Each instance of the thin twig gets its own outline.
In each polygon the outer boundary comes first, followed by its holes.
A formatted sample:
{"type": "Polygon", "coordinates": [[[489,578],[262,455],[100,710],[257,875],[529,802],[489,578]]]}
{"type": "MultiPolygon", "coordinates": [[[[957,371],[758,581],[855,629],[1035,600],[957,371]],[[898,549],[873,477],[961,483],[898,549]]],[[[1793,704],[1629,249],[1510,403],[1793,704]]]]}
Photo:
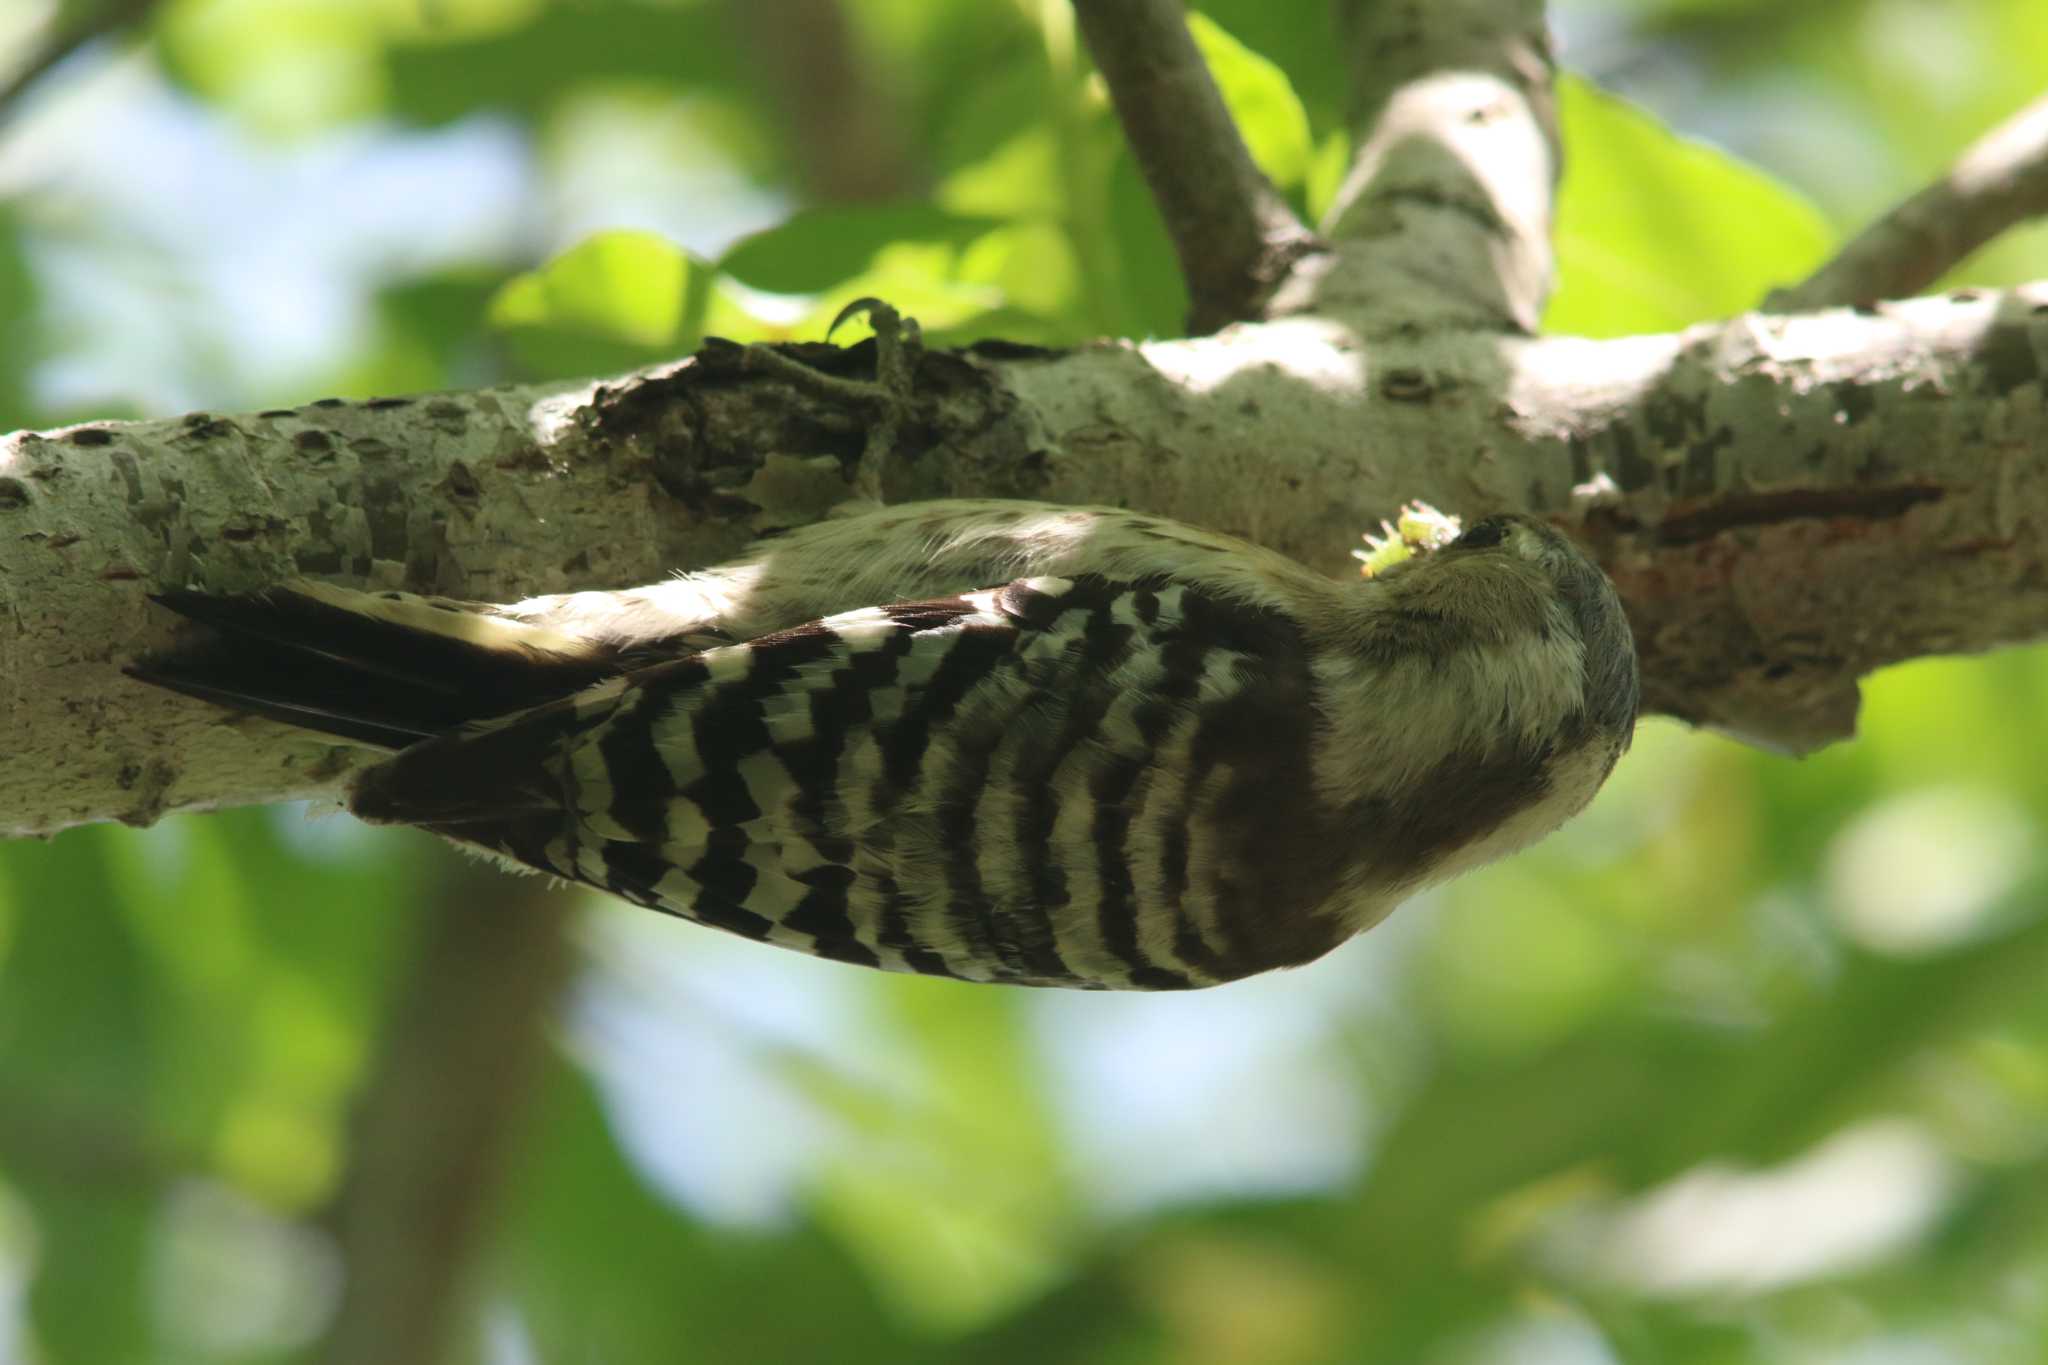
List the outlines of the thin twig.
{"type": "Polygon", "coordinates": [[[1182,0],[1075,0],[1076,15],[1092,56],[1107,83],[1119,120],[1172,239],[1192,302],[1190,328],[1199,335],[1232,321],[1253,319],[1294,262],[1315,248],[1315,239],[1255,165],[1190,34],[1182,0]]]}
{"type": "Polygon", "coordinates": [[[2048,96],[2029,105],[1974,143],[1944,176],[1912,196],[1870,225],[1817,272],[1797,286],[1773,291],[1764,304],[1769,311],[1794,312],[1833,306],[1857,306],[1915,295],[1986,242],[2026,219],[2048,213],[2048,96]]]}

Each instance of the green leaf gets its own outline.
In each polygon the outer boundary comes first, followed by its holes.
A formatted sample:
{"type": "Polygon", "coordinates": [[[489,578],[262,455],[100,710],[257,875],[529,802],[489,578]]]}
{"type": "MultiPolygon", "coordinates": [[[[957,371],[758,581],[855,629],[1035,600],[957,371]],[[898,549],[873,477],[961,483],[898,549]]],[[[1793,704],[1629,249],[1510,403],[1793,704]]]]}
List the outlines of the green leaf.
{"type": "Polygon", "coordinates": [[[693,265],[684,251],[657,234],[639,231],[615,231],[596,234],[557,256],[541,269],[517,276],[502,287],[490,306],[490,320],[499,327],[542,326],[575,328],[630,344],[658,346],[675,340],[682,324],[693,265]]]}
{"type": "MultiPolygon", "coordinates": [[[[940,178],[982,162],[1019,134],[1045,126],[1056,101],[1072,96],[1055,82],[1047,68],[1041,39],[1034,33],[1015,51],[996,53],[972,52],[967,72],[933,73],[944,82],[939,101],[932,110],[932,165],[940,178]]],[[[969,56],[954,53],[955,62],[969,56]]]]}
{"type": "Polygon", "coordinates": [[[935,1331],[955,1333],[982,1327],[1064,1273],[1075,1221],[1073,1194],[1063,1176],[1058,1139],[1033,1063],[1021,1008],[1014,996],[951,983],[891,978],[880,987],[881,1003],[897,1016],[903,1048],[919,1065],[914,1097],[887,1104],[868,1094],[846,1095],[837,1078],[792,1070],[791,1076],[821,1106],[838,1113],[849,1132],[818,1187],[817,1206],[901,1316],[935,1331]]]}
{"type": "Polygon", "coordinates": [[[41,333],[37,284],[23,249],[14,209],[0,203],[0,431],[11,431],[31,424],[26,382],[39,353],[41,333]]]}
{"type": "MultiPolygon", "coordinates": [[[[981,333],[979,324],[990,315],[1004,309],[1005,300],[1000,289],[991,284],[962,280],[959,276],[960,252],[943,243],[900,243],[881,250],[868,269],[824,292],[794,330],[797,336],[821,337],[847,303],[862,297],[884,298],[906,315],[914,317],[934,344],[959,344],[981,333]]],[[[845,344],[861,337],[866,323],[849,321],[833,338],[845,344]]]]}
{"type": "Polygon", "coordinates": [[[720,270],[751,288],[778,293],[802,294],[824,291],[865,271],[884,248],[900,243],[941,243],[961,247],[995,226],[997,219],[951,213],[920,200],[903,204],[840,206],[802,211],[777,226],[741,239],[719,261],[720,270]]]}
{"type": "Polygon", "coordinates": [[[489,318],[530,371],[555,378],[615,371],[678,356],[694,348],[708,331],[743,342],[781,334],[781,330],[753,318],[717,284],[714,271],[665,238],[651,232],[624,230],[594,234],[539,268],[509,279],[490,303],[489,318]]]}
{"type": "MultiPolygon", "coordinates": [[[[930,232],[889,241],[876,228],[882,220],[851,211],[852,236],[839,236],[832,231],[840,210],[805,216],[785,237],[779,228],[735,250],[733,257],[751,285],[767,278],[784,285],[806,284],[806,311],[774,335],[819,340],[847,304],[862,297],[880,297],[916,319],[933,345],[961,345],[990,336],[1048,345],[1080,340],[1086,333],[1072,322],[1080,282],[1070,239],[1059,227],[1042,222],[990,228],[990,220],[901,214],[930,232]],[[836,236],[837,248],[820,248],[833,271],[853,264],[853,271],[824,280],[815,260],[806,266],[804,243],[836,236]],[[872,239],[872,253],[855,264],[852,241],[866,249],[872,239]]],[[[837,330],[833,339],[848,344],[868,334],[864,320],[852,319],[837,330]]],[[[714,324],[707,330],[732,336],[714,324]]]]}
{"type": "Polygon", "coordinates": [[[1285,71],[1247,47],[1204,14],[1194,13],[1187,18],[1191,32],[1256,164],[1275,185],[1285,189],[1299,185],[1307,175],[1313,150],[1308,118],[1285,71]]]}
{"type": "Polygon", "coordinates": [[[1349,170],[1352,157],[1352,143],[1347,133],[1340,129],[1325,136],[1316,148],[1308,171],[1304,192],[1307,219],[1312,223],[1320,223],[1332,208],[1349,170]]]}
{"type": "Polygon", "coordinates": [[[490,302],[507,279],[505,270],[460,267],[432,275],[399,280],[380,289],[375,297],[376,340],[334,383],[336,393],[386,395],[498,383],[506,378],[503,358],[484,325],[490,302]]]}
{"type": "MultiPolygon", "coordinates": [[[[620,1150],[588,1078],[557,1060],[534,1110],[525,1151],[510,1171],[495,1259],[499,1290],[513,1302],[536,1359],[628,1365],[689,1365],[744,1361],[923,1361],[932,1357],[886,1313],[844,1250],[814,1227],[800,1226],[772,1233],[731,1232],[699,1225],[653,1188],[620,1150]]],[[[745,1121],[747,1116],[705,1113],[705,1122],[745,1121]]]]}
{"type": "Polygon", "coordinates": [[[1010,306],[1048,318],[1072,312],[1079,287],[1079,268],[1070,239],[1063,231],[1048,223],[1024,223],[988,232],[970,243],[959,259],[958,276],[966,284],[986,283],[999,289],[1010,306]]]}
{"type": "MultiPolygon", "coordinates": [[[[814,295],[807,310],[788,330],[798,337],[818,337],[846,303],[863,296],[882,297],[917,319],[931,338],[942,344],[958,344],[994,334],[1048,345],[1079,339],[1084,333],[1072,324],[1080,291],[1079,267],[1069,234],[1043,217],[1006,225],[1000,217],[952,213],[928,203],[829,207],[802,212],[780,225],[742,240],[720,261],[720,269],[743,285],[777,293],[814,295]]],[[[849,323],[834,339],[851,340],[863,335],[858,323],[849,323]]]]}
{"type": "Polygon", "coordinates": [[[197,92],[269,133],[300,134],[377,112],[386,101],[382,24],[376,9],[357,0],[188,0],[166,8],[157,33],[165,68],[197,92]]]}
{"type": "Polygon", "coordinates": [[[715,6],[699,4],[650,4],[635,0],[579,0],[575,3],[535,5],[531,22],[467,40],[393,44],[385,53],[390,107],[399,116],[423,123],[444,123],[483,109],[539,115],[567,94],[614,82],[646,82],[694,95],[734,90],[745,67],[735,52],[729,29],[715,6]]]}
{"type": "Polygon", "coordinates": [[[1771,177],[1704,143],[1680,137],[1638,107],[1579,80],[1565,77],[1559,85],[1563,137],[1570,155],[1558,203],[1555,239],[1561,281],[1544,322],[1548,331],[1598,336],[1669,330],[1757,307],[1770,287],[1796,281],[1822,262],[1835,237],[1819,210],[1771,177]]]}
{"type": "Polygon", "coordinates": [[[1116,300],[1121,306],[1114,319],[1117,334],[1136,337],[1181,335],[1191,305],[1186,285],[1156,205],[1128,151],[1120,156],[1111,177],[1108,195],[1108,221],[1118,275],[1116,300]]]}
{"type": "Polygon", "coordinates": [[[1017,134],[981,160],[956,172],[940,184],[935,197],[940,205],[954,214],[998,218],[1064,215],[1068,202],[1058,144],[1050,128],[1041,125],[1017,134]]]}
{"type": "Polygon", "coordinates": [[[1199,0],[1189,7],[1202,13],[1245,45],[1285,70],[1291,87],[1309,113],[1312,126],[1320,133],[1341,128],[1350,88],[1346,46],[1337,40],[1334,6],[1306,7],[1274,4],[1271,0],[1199,0]]]}
{"type": "Polygon", "coordinates": [[[147,1117],[154,1084],[154,995],[144,958],[122,915],[123,901],[109,876],[104,849],[120,832],[101,827],[72,830],[53,843],[9,845],[0,866],[16,916],[0,976],[0,1167],[34,1220],[38,1249],[28,1293],[29,1320],[53,1362],[149,1359],[145,1285],[148,1218],[164,1174],[147,1117]]]}

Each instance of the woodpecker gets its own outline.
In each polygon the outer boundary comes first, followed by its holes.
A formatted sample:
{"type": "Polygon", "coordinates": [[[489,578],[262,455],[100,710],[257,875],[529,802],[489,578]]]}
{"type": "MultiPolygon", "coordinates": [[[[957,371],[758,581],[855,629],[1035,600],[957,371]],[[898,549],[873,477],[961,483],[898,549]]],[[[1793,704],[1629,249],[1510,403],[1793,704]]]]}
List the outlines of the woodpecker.
{"type": "Polygon", "coordinates": [[[641,588],[479,604],[295,582],[245,596],[173,590],[155,600],[206,628],[128,669],[138,680],[389,754],[355,778],[347,804],[364,821],[417,826],[493,856],[695,922],[838,961],[985,982],[1098,989],[1189,989],[1312,961],[1378,921],[1409,895],[1538,840],[1587,805],[1629,744],[1639,705],[1636,651],[1611,583],[1561,532],[1527,516],[1497,515],[1369,579],[1342,583],[1238,539],[1137,512],[1002,501],[947,501],[889,507],[767,539],[737,561],[641,588]]]}

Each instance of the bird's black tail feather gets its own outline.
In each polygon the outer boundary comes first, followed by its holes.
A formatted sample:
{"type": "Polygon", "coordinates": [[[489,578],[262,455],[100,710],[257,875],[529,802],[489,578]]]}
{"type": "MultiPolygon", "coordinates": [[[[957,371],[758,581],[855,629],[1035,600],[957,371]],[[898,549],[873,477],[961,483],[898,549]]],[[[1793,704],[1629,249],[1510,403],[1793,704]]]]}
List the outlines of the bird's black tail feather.
{"type": "Polygon", "coordinates": [[[181,589],[152,599],[209,629],[204,635],[138,660],[124,671],[139,680],[213,703],[351,741],[395,750],[474,721],[542,704],[607,677],[620,668],[616,651],[555,630],[407,596],[360,593],[313,583],[297,583],[257,594],[215,595],[181,589]]]}

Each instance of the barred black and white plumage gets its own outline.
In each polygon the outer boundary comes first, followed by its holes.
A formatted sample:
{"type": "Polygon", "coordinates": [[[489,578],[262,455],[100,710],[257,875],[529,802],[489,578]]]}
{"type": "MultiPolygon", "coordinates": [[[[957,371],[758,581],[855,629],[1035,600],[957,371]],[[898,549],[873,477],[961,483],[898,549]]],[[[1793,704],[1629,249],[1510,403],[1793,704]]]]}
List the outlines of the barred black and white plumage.
{"type": "Polygon", "coordinates": [[[773,539],[738,563],[627,592],[573,594],[498,608],[298,584],[249,598],[175,593],[161,599],[214,633],[132,669],[141,679],[354,741],[402,750],[360,776],[350,806],[366,820],[410,824],[698,922],[836,960],[984,981],[1097,988],[1173,989],[1213,984],[1318,958],[1425,885],[1529,843],[1584,806],[1626,746],[1638,703],[1633,648],[1611,586],[1559,533],[1523,517],[1484,520],[1451,545],[1368,583],[1336,583],[1244,542],[1130,512],[995,502],[911,504],[773,539]]]}

